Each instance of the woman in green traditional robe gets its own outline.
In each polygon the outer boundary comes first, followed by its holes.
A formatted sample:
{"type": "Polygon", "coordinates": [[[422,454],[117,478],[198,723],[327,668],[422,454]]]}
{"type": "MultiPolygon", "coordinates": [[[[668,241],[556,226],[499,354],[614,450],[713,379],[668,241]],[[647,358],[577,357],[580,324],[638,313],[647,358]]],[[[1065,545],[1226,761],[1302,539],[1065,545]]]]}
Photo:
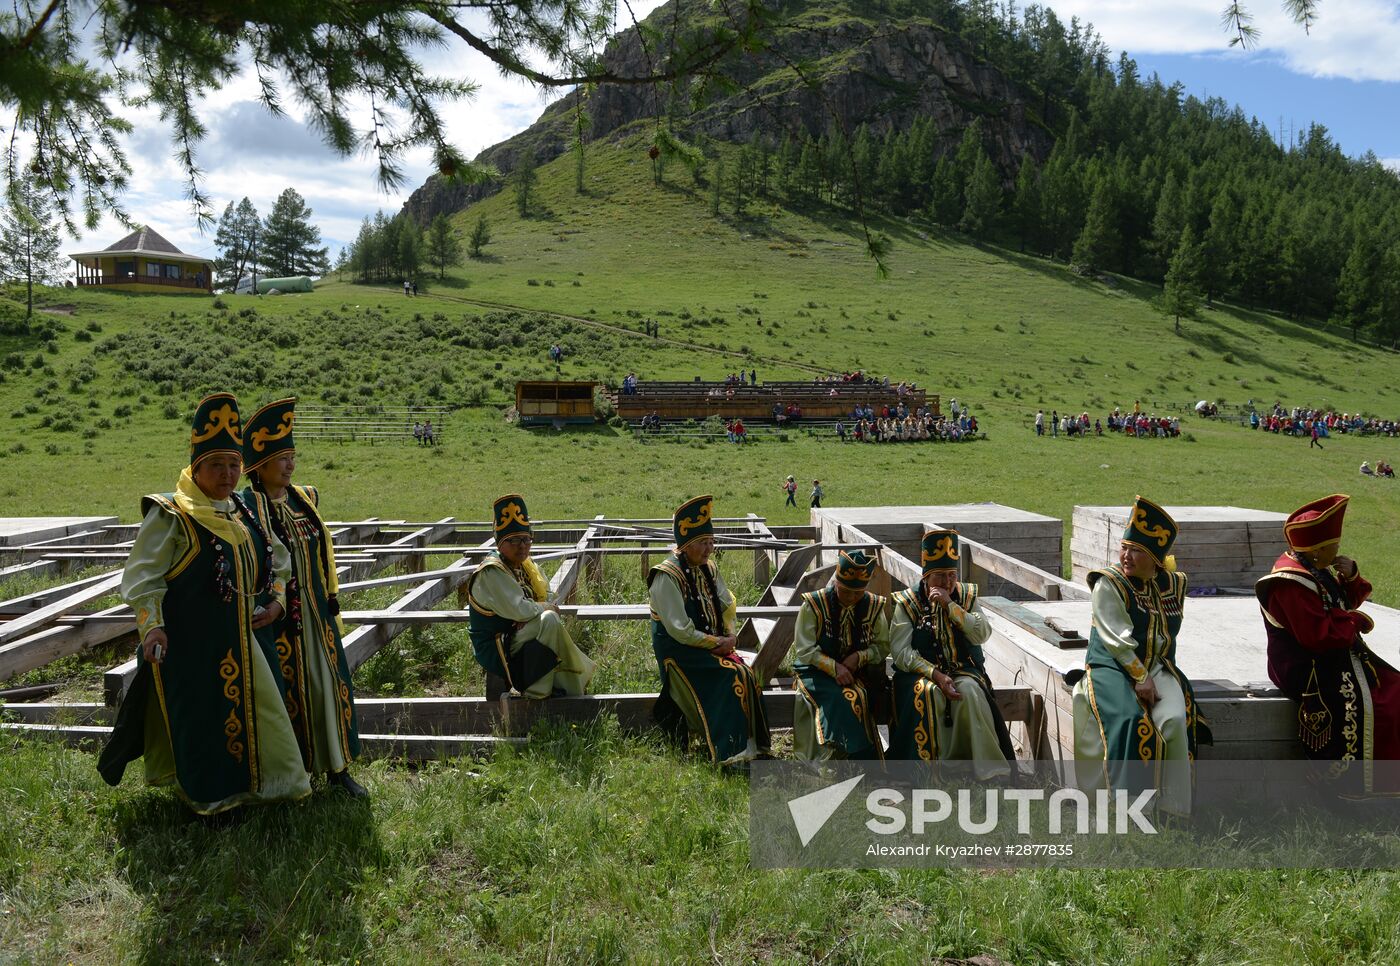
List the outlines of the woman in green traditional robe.
{"type": "Polygon", "coordinates": [[[1187,589],[1187,576],[1177,571],[1169,551],[1179,529],[1165,509],[1139,496],[1131,509],[1117,565],[1090,573],[1086,579],[1092,590],[1092,623],[1084,670],[1065,676],[1073,686],[1075,760],[1078,785],[1085,790],[1109,787],[1136,791],[1155,786],[1160,792],[1156,805],[1166,813],[1189,816],[1193,800],[1191,765],[1198,743],[1210,743],[1209,729],[1197,711],[1190,682],[1175,665],[1175,650],[1187,589]]]}
{"type": "Polygon", "coordinates": [[[575,645],[562,621],[558,605],[549,601],[547,582],[537,565],[529,559],[533,540],[525,499],[517,493],[498,498],[492,506],[496,549],[485,558],[468,579],[466,586],[469,600],[469,632],[476,659],[487,672],[499,676],[524,697],[532,699],[584,695],[597,665],[575,645]]]}
{"type": "Polygon", "coordinates": [[[860,550],[839,553],[835,582],[822,590],[804,595],[796,624],[794,644],[796,701],[794,707],[794,754],[797,759],[815,761],[846,758],[884,760],[875,707],[889,687],[884,662],[889,650],[890,631],[887,599],[866,591],[876,563],[860,550]]]}
{"type": "Polygon", "coordinates": [[[761,692],[754,674],[735,652],[735,600],[710,557],[714,549],[710,496],[702,496],[684,503],[673,516],[674,552],[647,573],[652,622],[652,641],[662,685],[654,710],[655,720],[667,733],[682,739],[688,734],[701,738],[712,761],[722,765],[738,764],[769,753],[770,741],[761,692]]]}
{"type": "Polygon", "coordinates": [[[210,816],[248,803],[298,799],[310,794],[309,779],[283,699],[275,649],[258,632],[273,625],[284,611],[290,560],[285,546],[263,527],[235,490],[241,468],[241,428],[236,399],[225,392],[206,397],[196,410],[191,437],[191,458],[173,493],[148,495],[142,502],[144,516],[123,575],[122,597],[134,610],[141,641],[136,675],[119,708],[115,728],[97,766],[107,783],[117,785],[129,761],[144,756],[146,780],[151,785],[172,785],[196,813],[210,816]]]}
{"type": "Polygon", "coordinates": [[[313,487],[292,484],[296,461],[293,431],[295,399],[288,398],[265,405],[244,423],[244,470],[251,484],[241,495],[266,532],[274,534],[289,549],[293,575],[288,585],[288,614],[269,628],[280,667],[288,713],[299,743],[304,764],[312,774],[326,774],[329,783],[357,798],[369,793],[348,774],[349,763],[360,753],[351,675],[343,646],[343,629],[339,620],[338,580],[331,536],[319,512],[319,492],[313,487]]]}
{"type": "Polygon", "coordinates": [[[890,758],[921,760],[965,760],[971,762],[975,776],[983,780],[1010,776],[1015,753],[985,668],[981,645],[990,637],[990,628],[978,602],[977,585],[959,581],[959,537],[955,530],[936,529],[925,532],[921,543],[921,585],[895,594],[890,646],[896,671],[894,679],[896,722],[892,730],[890,758]]]}

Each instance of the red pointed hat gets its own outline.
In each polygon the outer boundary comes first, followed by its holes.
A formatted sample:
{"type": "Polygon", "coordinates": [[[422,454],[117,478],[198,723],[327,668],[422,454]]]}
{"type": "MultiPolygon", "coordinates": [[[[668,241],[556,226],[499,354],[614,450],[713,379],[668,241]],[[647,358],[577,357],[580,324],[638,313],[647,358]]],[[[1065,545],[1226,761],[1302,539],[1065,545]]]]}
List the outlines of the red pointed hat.
{"type": "Polygon", "coordinates": [[[1286,540],[1291,550],[1299,552],[1310,552],[1325,546],[1340,542],[1345,511],[1350,496],[1341,494],[1333,494],[1305,505],[1294,511],[1287,519],[1284,526],[1286,540]]]}

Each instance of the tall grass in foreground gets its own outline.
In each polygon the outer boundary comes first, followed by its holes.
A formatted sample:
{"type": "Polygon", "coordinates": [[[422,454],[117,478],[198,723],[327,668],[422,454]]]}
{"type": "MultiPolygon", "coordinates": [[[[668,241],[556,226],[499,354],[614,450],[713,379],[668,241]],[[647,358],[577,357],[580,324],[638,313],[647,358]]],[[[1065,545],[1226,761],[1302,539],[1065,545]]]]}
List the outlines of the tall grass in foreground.
{"type": "Polygon", "coordinates": [[[1188,872],[762,871],[748,868],[746,784],[643,737],[626,737],[607,719],[591,727],[541,729],[527,748],[484,763],[457,761],[411,769],[380,762],[358,770],[374,797],[365,805],[321,790],[305,804],[252,810],[240,823],[217,829],[191,817],[167,792],[145,790],[133,774],[115,791],[102,786],[88,754],[8,739],[0,757],[0,806],[8,821],[0,845],[0,959],[19,962],[682,962],[916,962],[987,955],[1011,962],[1388,963],[1400,955],[1400,892],[1394,872],[1188,872]]]}

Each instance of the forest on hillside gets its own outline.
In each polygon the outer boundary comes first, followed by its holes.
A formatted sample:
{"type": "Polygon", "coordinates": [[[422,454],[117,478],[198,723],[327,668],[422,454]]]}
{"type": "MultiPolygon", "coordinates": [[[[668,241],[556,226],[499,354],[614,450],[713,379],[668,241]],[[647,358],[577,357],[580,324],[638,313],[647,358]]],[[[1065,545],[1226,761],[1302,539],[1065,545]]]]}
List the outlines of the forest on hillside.
{"type": "MultiPolygon", "coordinates": [[[[990,102],[961,104],[972,120],[953,131],[924,116],[885,131],[830,116],[824,130],[809,119],[779,118],[736,149],[699,138],[685,145],[687,116],[698,103],[683,97],[658,98],[657,138],[665,154],[690,166],[698,184],[711,190],[711,211],[742,219],[760,198],[801,210],[815,206],[920,219],[1068,262],[1085,273],[1115,272],[1163,283],[1188,308],[1196,298],[1232,300],[1301,320],[1330,321],[1390,346],[1400,343],[1400,178],[1371,154],[1349,159],[1317,123],[1281,145],[1267,126],[1219,98],[1201,100],[1155,75],[1144,78],[1127,53],[1116,58],[1089,24],[1062,21],[1050,8],[989,0],[866,0],[862,2],[779,2],[766,48],[783,58],[784,31],[810,33],[816,14],[829,23],[853,16],[894,28],[931,23],[953,44],[1013,82],[1026,122],[1050,134],[1048,155],[1007,157],[988,130],[1006,119],[1009,105],[990,102]]],[[[367,223],[349,256],[361,277],[396,276],[398,217],[367,223]]],[[[741,103],[751,92],[731,89],[722,95],[741,103]]]]}

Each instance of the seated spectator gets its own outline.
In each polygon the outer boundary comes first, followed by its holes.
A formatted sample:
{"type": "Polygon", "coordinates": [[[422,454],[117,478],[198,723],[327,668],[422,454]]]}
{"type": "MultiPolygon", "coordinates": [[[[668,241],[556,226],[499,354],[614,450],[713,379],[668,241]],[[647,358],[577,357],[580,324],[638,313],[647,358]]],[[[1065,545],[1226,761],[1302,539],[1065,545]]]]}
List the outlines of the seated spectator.
{"type": "Polygon", "coordinates": [[[1370,466],[1368,461],[1363,460],[1360,467],[1360,475],[1375,475],[1374,471],[1370,466]]]}

